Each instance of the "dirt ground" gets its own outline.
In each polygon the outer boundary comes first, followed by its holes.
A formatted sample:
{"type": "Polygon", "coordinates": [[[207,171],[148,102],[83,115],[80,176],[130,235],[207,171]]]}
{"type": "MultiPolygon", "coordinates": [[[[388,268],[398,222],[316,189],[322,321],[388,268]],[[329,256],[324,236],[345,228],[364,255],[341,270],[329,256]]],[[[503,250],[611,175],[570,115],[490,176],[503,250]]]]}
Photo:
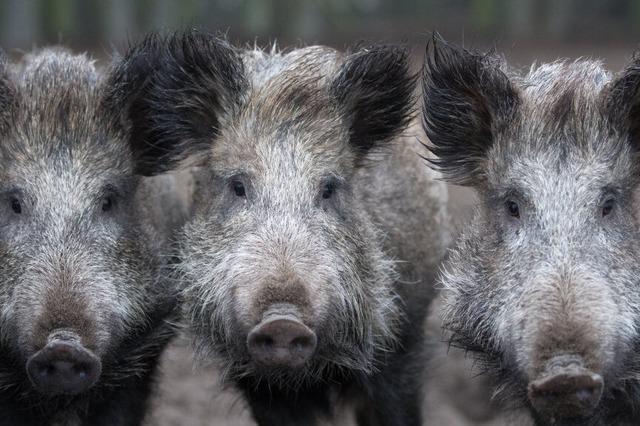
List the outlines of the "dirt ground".
{"type": "MultiPolygon", "coordinates": [[[[222,389],[219,376],[214,367],[195,367],[188,341],[179,338],[164,355],[158,389],[152,402],[153,406],[146,426],[208,426],[213,425],[236,426],[250,426],[254,424],[240,395],[232,389],[222,389]]],[[[495,411],[489,408],[490,391],[481,378],[476,378],[470,367],[470,361],[466,360],[460,352],[447,352],[446,344],[436,344],[428,375],[425,379],[428,384],[425,400],[425,424],[440,426],[489,426],[512,425],[525,426],[529,421],[518,413],[495,415],[495,411]]],[[[520,67],[527,68],[535,57],[540,63],[562,57],[574,58],[584,56],[602,58],[609,69],[618,72],[633,51],[633,45],[614,47],[568,46],[551,49],[537,46],[522,46],[500,47],[508,59],[520,67]]],[[[472,192],[464,188],[450,187],[449,208],[454,222],[458,227],[462,226],[472,213],[476,198],[472,192]]],[[[336,420],[338,425],[353,425],[352,420],[345,416],[336,420]]],[[[437,312],[430,318],[432,331],[437,329],[437,312]]]]}
{"type": "Polygon", "coordinates": [[[178,339],[164,355],[161,367],[161,374],[158,391],[153,403],[152,415],[148,422],[148,426],[208,426],[212,425],[245,426],[253,425],[249,414],[240,396],[231,390],[225,390],[221,388],[217,371],[212,367],[194,366],[193,354],[188,343],[185,339],[178,339]]]}

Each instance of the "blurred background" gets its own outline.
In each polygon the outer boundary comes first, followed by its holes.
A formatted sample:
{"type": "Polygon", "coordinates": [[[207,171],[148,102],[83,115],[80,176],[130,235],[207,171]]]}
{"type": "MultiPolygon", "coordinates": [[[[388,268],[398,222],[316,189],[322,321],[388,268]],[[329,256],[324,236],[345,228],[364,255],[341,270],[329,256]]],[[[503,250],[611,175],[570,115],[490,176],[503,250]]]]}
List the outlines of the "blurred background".
{"type": "MultiPolygon", "coordinates": [[[[448,40],[478,49],[497,48],[514,65],[527,68],[534,61],[543,62],[559,58],[600,57],[611,70],[618,71],[637,47],[640,39],[640,0],[279,0],[0,0],[0,47],[14,56],[38,46],[64,44],[79,52],[87,51],[103,63],[116,50],[122,51],[129,41],[135,41],[148,31],[195,27],[228,34],[231,41],[266,46],[276,41],[283,47],[317,44],[326,44],[339,48],[364,40],[404,41],[414,49],[416,68],[421,63],[425,44],[431,30],[437,30],[448,40]]],[[[201,366],[195,369],[187,340],[178,340],[164,356],[158,389],[148,421],[148,426],[195,426],[217,424],[232,426],[249,426],[253,424],[241,398],[231,390],[222,388],[214,366],[201,366]]],[[[491,392],[469,379],[474,373],[461,373],[455,364],[447,370],[446,362],[456,358],[461,364],[462,355],[437,347],[429,379],[436,386],[430,386],[425,403],[426,420],[433,425],[461,426],[517,424],[495,416],[487,402],[491,392]]],[[[450,207],[455,221],[462,225],[472,210],[475,198],[466,189],[451,188],[450,207]]],[[[354,424],[346,417],[344,424],[354,424]]]]}
{"type": "Polygon", "coordinates": [[[0,45],[9,52],[19,51],[38,46],[63,43],[77,49],[91,51],[98,56],[111,53],[114,47],[122,48],[128,40],[134,40],[149,30],[195,26],[226,33],[236,42],[254,42],[263,45],[276,40],[282,45],[322,43],[342,47],[351,42],[364,39],[402,40],[417,46],[423,44],[428,30],[437,29],[448,39],[478,48],[495,46],[509,57],[525,65],[533,57],[544,59],[566,56],[595,55],[609,57],[617,64],[621,52],[628,54],[640,37],[640,0],[314,0],[38,0],[0,0],[0,45]]]}

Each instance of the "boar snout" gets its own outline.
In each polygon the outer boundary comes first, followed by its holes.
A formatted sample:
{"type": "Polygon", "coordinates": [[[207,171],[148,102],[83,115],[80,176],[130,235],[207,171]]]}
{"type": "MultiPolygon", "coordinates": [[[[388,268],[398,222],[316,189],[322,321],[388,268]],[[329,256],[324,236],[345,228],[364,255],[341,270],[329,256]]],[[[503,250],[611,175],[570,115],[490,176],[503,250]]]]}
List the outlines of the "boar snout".
{"type": "Polygon", "coordinates": [[[55,395],[74,395],[82,393],[94,385],[98,380],[101,373],[101,363],[98,357],[91,351],[83,346],[77,338],[66,336],[54,336],[50,339],[46,346],[37,352],[28,359],[26,366],[28,376],[35,388],[44,394],[55,395]]]}
{"type": "Polygon", "coordinates": [[[585,368],[581,358],[576,356],[563,355],[554,357],[547,362],[545,369],[538,378],[530,383],[528,389],[529,400],[536,411],[543,415],[551,417],[562,418],[588,417],[594,412],[600,401],[603,390],[603,380],[601,376],[585,368]]]}
{"type": "Polygon", "coordinates": [[[262,321],[251,330],[247,338],[248,351],[255,362],[267,367],[281,367],[298,368],[303,366],[314,354],[317,344],[316,334],[292,313],[268,312],[263,317],[262,321]]]}

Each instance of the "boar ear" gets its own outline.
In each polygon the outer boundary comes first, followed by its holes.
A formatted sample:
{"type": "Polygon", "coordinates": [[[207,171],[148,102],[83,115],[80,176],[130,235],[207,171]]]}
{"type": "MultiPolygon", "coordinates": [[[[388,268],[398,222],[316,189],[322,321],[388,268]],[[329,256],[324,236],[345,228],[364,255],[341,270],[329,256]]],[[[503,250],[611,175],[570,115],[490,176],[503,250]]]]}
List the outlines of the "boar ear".
{"type": "Polygon", "coordinates": [[[360,49],[348,56],[331,84],[331,92],[348,116],[350,143],[361,156],[373,148],[391,140],[406,128],[414,113],[414,93],[416,78],[409,70],[409,57],[406,48],[396,46],[379,45],[360,49]]]}
{"type": "Polygon", "coordinates": [[[635,149],[640,150],[640,52],[637,52],[629,63],[625,68],[608,86],[604,93],[604,98],[605,114],[609,117],[614,128],[626,135],[630,143],[635,149]]]}
{"type": "Polygon", "coordinates": [[[214,36],[194,31],[177,34],[165,38],[152,35],[139,44],[132,47],[113,72],[109,84],[112,93],[107,97],[115,113],[120,115],[125,124],[130,145],[135,157],[137,173],[143,175],[153,175],[176,167],[179,162],[193,155],[207,150],[219,132],[223,119],[232,113],[247,85],[241,60],[234,49],[224,40],[214,36]]]}
{"type": "Polygon", "coordinates": [[[435,157],[428,159],[433,166],[441,171],[446,179],[453,183],[470,186],[482,178],[482,162],[488,150],[492,145],[498,132],[510,123],[519,103],[518,96],[508,77],[501,70],[497,59],[489,55],[481,55],[448,44],[441,39],[439,35],[434,34],[432,42],[427,45],[427,54],[423,71],[423,126],[430,143],[427,147],[435,157]]]}

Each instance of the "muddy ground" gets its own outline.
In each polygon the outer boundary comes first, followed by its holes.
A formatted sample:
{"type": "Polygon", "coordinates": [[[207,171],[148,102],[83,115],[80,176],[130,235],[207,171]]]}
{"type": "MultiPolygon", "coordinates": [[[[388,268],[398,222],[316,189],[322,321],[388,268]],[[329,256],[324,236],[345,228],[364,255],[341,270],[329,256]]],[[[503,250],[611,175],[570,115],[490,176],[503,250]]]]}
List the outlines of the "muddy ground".
{"type": "MultiPolygon", "coordinates": [[[[222,388],[217,371],[211,366],[194,367],[192,352],[186,339],[177,339],[164,355],[158,389],[153,401],[153,408],[147,422],[147,426],[250,426],[254,424],[241,397],[232,389],[222,388]]],[[[528,422],[517,413],[494,415],[495,411],[489,408],[490,392],[481,378],[476,378],[470,367],[470,361],[465,361],[462,355],[455,351],[447,353],[447,348],[436,335],[433,340],[435,345],[432,365],[425,380],[429,385],[425,401],[425,424],[440,426],[494,426],[511,424],[523,426],[528,422]]],[[[543,62],[563,57],[575,58],[583,56],[602,58],[608,68],[616,71],[620,69],[633,50],[633,45],[619,46],[561,46],[552,48],[534,45],[499,46],[511,62],[526,69],[534,59],[543,62]]],[[[471,215],[475,201],[474,194],[464,188],[450,187],[450,211],[455,223],[460,227],[471,215]]],[[[353,421],[346,414],[337,420],[338,425],[352,425],[353,421]]],[[[437,328],[437,314],[430,319],[433,329],[437,328]]]]}

